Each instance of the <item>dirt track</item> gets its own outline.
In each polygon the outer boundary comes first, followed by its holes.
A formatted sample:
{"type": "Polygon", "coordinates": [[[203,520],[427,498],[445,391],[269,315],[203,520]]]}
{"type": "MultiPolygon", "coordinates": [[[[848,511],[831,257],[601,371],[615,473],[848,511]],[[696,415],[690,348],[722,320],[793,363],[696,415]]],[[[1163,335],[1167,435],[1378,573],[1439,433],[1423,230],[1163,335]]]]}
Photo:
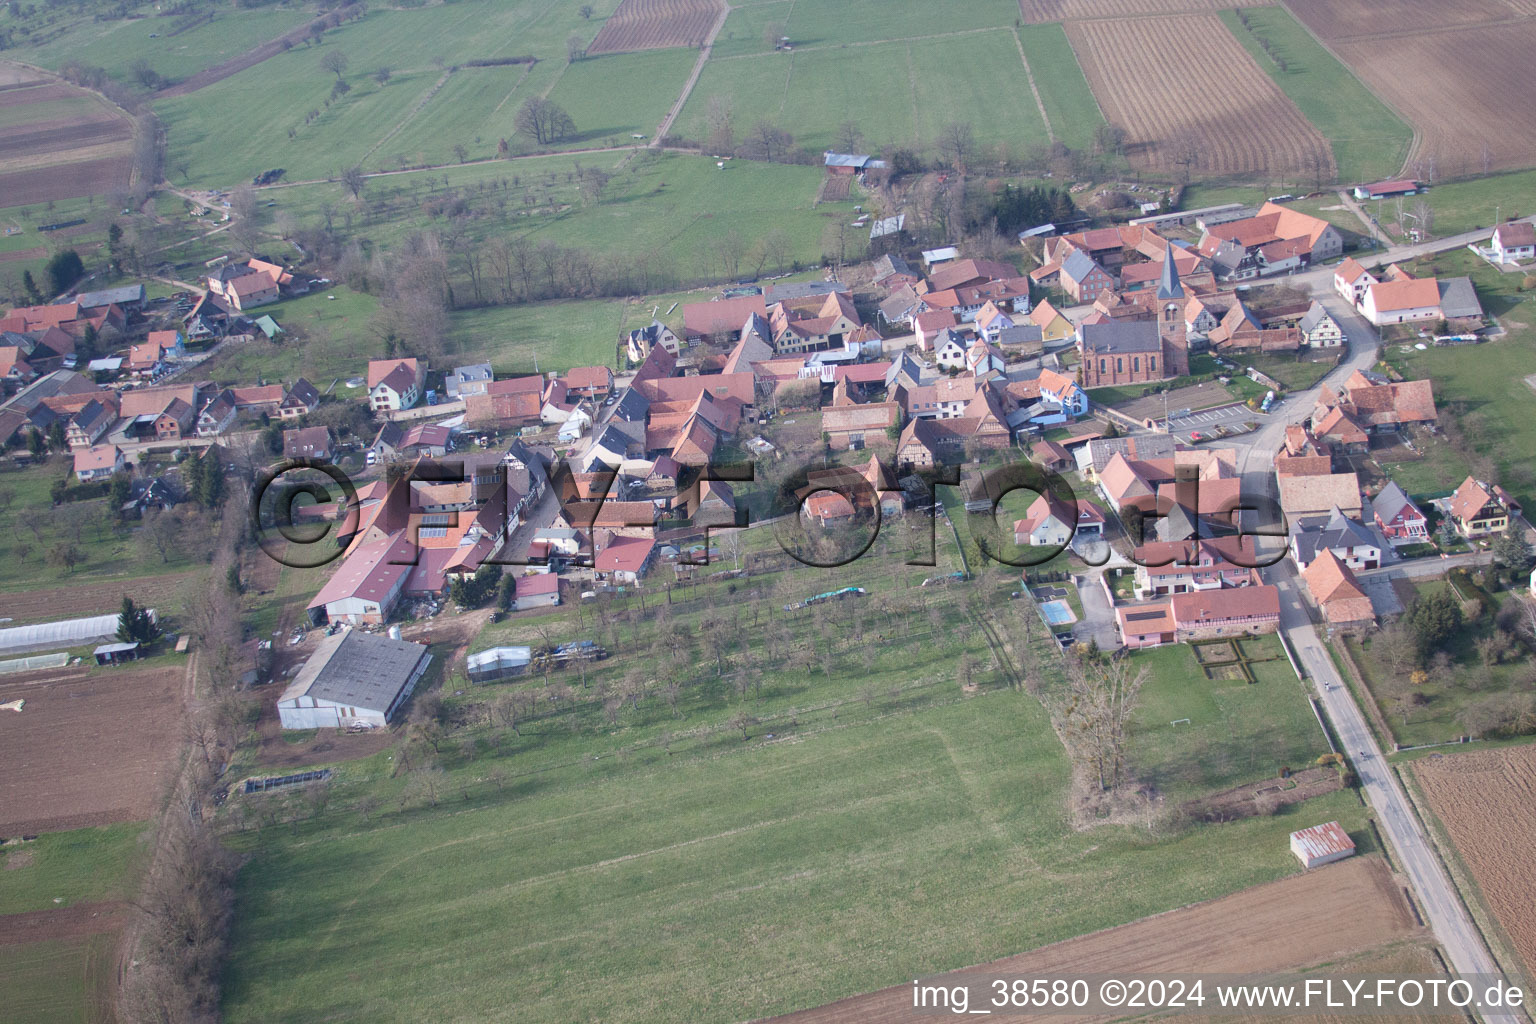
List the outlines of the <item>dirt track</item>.
{"type": "MultiPolygon", "coordinates": [[[[1419,933],[1400,888],[1379,856],[1355,859],[1199,904],[961,971],[953,975],[997,974],[1015,976],[1052,972],[1061,975],[1104,973],[1236,973],[1286,970],[1330,961],[1351,953],[1419,933]]],[[[917,1024],[934,1019],[932,1011],[916,1012],[911,1008],[912,988],[905,984],[772,1019],[787,1024],[917,1024]]],[[[1060,1016],[1009,1015],[1009,1021],[1062,1021],[1060,1016]]],[[[1073,1022],[1114,1019],[1074,1017],[1073,1022]]]]}
{"type": "Polygon", "coordinates": [[[90,671],[79,668],[0,679],[0,703],[22,698],[26,702],[22,713],[0,712],[0,836],[63,830],[150,817],[174,768],[175,755],[182,738],[183,661],[173,663],[90,671]]]}

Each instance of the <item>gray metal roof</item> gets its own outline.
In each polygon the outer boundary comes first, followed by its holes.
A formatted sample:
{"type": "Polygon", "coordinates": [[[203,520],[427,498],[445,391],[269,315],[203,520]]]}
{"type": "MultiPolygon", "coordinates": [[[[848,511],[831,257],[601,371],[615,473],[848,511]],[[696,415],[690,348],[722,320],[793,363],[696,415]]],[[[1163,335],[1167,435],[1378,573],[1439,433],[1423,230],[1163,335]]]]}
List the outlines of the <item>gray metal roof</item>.
{"type": "Polygon", "coordinates": [[[901,213],[897,215],[880,219],[873,222],[871,226],[869,236],[871,240],[901,232],[904,228],[905,214],[901,213]]]}
{"type": "Polygon", "coordinates": [[[323,640],[282,696],[283,701],[304,695],[344,705],[383,713],[388,711],[428,654],[427,648],[419,644],[366,633],[358,630],[346,630],[323,640]]]}
{"type": "Polygon", "coordinates": [[[95,308],[115,304],[121,305],[142,302],[145,297],[145,289],[142,283],[88,292],[77,293],[76,300],[83,308],[95,308]]]}
{"type": "Polygon", "coordinates": [[[1442,278],[1438,280],[1441,310],[1444,317],[1448,318],[1483,317],[1483,309],[1478,299],[1474,285],[1469,277],[1442,278]]]}
{"type": "Polygon", "coordinates": [[[1161,341],[1156,321],[1108,321],[1082,325],[1080,329],[1085,350],[1095,354],[1157,353],[1161,351],[1161,341]]]}
{"type": "Polygon", "coordinates": [[[1080,249],[1074,249],[1062,263],[1061,272],[1075,281],[1081,281],[1098,266],[1094,260],[1080,249]]]}
{"type": "Polygon", "coordinates": [[[1412,505],[1411,500],[1395,481],[1389,481],[1372,501],[1372,510],[1385,522],[1389,522],[1394,518],[1407,506],[1412,505]]]}
{"type": "Polygon", "coordinates": [[[1350,519],[1335,507],[1326,521],[1320,522],[1321,517],[1298,520],[1292,524],[1291,533],[1299,559],[1302,563],[1310,563],[1320,550],[1329,549],[1338,552],[1361,546],[1381,547],[1382,543],[1372,529],[1350,519]]]}

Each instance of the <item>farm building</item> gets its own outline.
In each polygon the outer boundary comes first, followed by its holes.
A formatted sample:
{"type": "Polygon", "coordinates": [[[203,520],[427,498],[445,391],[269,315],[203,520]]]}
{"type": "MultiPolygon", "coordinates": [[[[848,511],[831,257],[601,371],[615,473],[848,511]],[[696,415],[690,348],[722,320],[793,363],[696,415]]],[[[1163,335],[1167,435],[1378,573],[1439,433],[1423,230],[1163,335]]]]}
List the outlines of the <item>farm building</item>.
{"type": "Polygon", "coordinates": [[[1410,179],[1402,179],[1355,186],[1353,190],[1354,197],[1359,200],[1394,198],[1416,194],[1419,190],[1418,182],[1410,179]]]}
{"type": "Polygon", "coordinates": [[[1338,822],[1334,821],[1293,832],[1290,836],[1290,848],[1305,868],[1309,869],[1338,861],[1354,855],[1355,845],[1338,822]]]}
{"type": "Polygon", "coordinates": [[[538,573],[517,578],[515,604],[516,610],[521,611],[533,608],[555,606],[559,604],[559,576],[553,573],[538,573]]]}
{"type": "Polygon", "coordinates": [[[277,706],[283,729],[345,728],[355,724],[378,728],[386,725],[408,698],[432,659],[424,645],[349,629],[324,639],[279,699],[277,706]]]}
{"type": "Polygon", "coordinates": [[[114,665],[129,661],[136,660],[141,656],[141,648],[139,642],[118,642],[101,645],[95,648],[93,652],[97,665],[114,665]]]}
{"type": "Polygon", "coordinates": [[[521,675],[527,671],[531,661],[531,648],[527,646],[506,646],[494,648],[467,656],[466,662],[467,672],[472,683],[484,683],[521,675]]]}

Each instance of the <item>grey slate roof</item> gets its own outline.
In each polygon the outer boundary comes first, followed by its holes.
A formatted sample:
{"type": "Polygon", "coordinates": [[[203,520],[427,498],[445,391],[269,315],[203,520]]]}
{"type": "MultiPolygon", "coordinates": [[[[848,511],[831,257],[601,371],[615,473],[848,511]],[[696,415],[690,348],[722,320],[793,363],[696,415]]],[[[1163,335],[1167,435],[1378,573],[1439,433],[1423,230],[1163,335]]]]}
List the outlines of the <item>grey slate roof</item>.
{"type": "Polygon", "coordinates": [[[322,640],[318,648],[283,694],[283,699],[306,695],[348,706],[383,712],[387,711],[410,681],[419,666],[429,655],[427,649],[419,644],[355,630],[347,630],[322,640]]]}
{"type": "Polygon", "coordinates": [[[1375,514],[1385,523],[1389,523],[1406,507],[1412,504],[1411,500],[1395,481],[1390,481],[1372,501],[1372,508],[1375,514]]]}
{"type": "Polygon", "coordinates": [[[1308,310],[1299,323],[1299,327],[1304,334],[1308,334],[1312,331],[1327,317],[1331,316],[1326,308],[1321,303],[1314,300],[1308,310]]]}
{"type": "Polygon", "coordinates": [[[1443,278],[1438,280],[1441,310],[1444,317],[1452,318],[1483,317],[1483,310],[1470,277],[1463,277],[1443,278]]]}
{"type": "Polygon", "coordinates": [[[1156,321],[1105,321],[1081,326],[1084,350],[1096,354],[1161,353],[1161,340],[1156,321]]]}
{"type": "Polygon", "coordinates": [[[1330,549],[1336,552],[1362,546],[1381,547],[1381,542],[1372,530],[1360,523],[1350,519],[1336,507],[1327,519],[1319,524],[1320,517],[1298,520],[1292,524],[1291,532],[1296,552],[1301,562],[1310,563],[1322,549],[1330,549]]]}
{"type": "Polygon", "coordinates": [[[1076,281],[1081,281],[1099,266],[1093,259],[1081,250],[1075,248],[1063,262],[1060,273],[1076,281]]]}
{"type": "Polygon", "coordinates": [[[1032,323],[1025,323],[1006,328],[1000,331],[997,340],[999,344],[1008,345],[1043,343],[1043,331],[1039,325],[1032,323]]]}
{"type": "Polygon", "coordinates": [[[644,423],[648,413],[650,402],[637,388],[627,388],[614,407],[612,419],[620,421],[644,423]]]}
{"type": "Polygon", "coordinates": [[[1161,300],[1169,300],[1181,297],[1185,294],[1178,277],[1177,269],[1174,262],[1171,244],[1165,247],[1164,260],[1156,297],[1161,300]]]}

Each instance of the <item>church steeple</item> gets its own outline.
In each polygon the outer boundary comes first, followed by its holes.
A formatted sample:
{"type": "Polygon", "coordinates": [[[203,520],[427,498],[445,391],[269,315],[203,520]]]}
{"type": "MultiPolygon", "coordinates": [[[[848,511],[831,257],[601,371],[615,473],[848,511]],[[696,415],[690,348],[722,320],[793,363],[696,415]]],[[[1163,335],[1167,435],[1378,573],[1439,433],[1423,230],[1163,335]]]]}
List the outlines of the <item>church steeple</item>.
{"type": "Polygon", "coordinates": [[[1171,243],[1165,247],[1164,259],[1159,286],[1157,292],[1157,298],[1161,300],[1170,300],[1183,297],[1185,293],[1180,283],[1173,256],[1173,247],[1171,243]]]}

